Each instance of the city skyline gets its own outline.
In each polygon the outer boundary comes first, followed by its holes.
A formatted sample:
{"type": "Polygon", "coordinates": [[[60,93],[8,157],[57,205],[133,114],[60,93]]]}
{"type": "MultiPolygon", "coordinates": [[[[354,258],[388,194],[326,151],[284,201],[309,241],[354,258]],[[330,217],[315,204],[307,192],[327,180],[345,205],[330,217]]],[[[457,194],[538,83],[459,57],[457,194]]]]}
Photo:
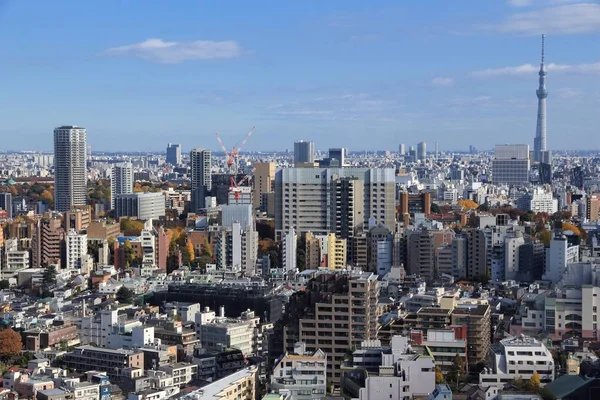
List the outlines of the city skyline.
{"type": "Polygon", "coordinates": [[[52,150],[52,127],[73,123],[87,127],[89,144],[97,151],[163,151],[168,142],[181,143],[184,153],[198,146],[219,150],[213,132],[219,132],[228,147],[238,142],[250,126],[257,125],[256,132],[244,151],[291,149],[296,140],[314,141],[316,150],[342,146],[354,150],[396,150],[399,143],[438,142],[440,150],[468,149],[469,144],[487,150],[500,143],[529,144],[532,148],[536,129],[535,79],[538,72],[540,34],[547,33],[546,67],[551,91],[548,106],[548,150],[600,148],[595,129],[599,121],[600,64],[598,57],[600,22],[600,3],[575,1],[512,0],[487,3],[464,1],[441,13],[434,5],[382,3],[375,10],[356,2],[290,5],[284,9],[240,5],[234,10],[186,2],[175,10],[151,2],[143,8],[106,1],[101,8],[92,4],[67,1],[28,7],[26,2],[0,2],[0,51],[7,61],[0,66],[0,70],[7,78],[0,106],[4,112],[1,150],[52,150]],[[94,24],[86,24],[86,17],[93,16],[94,24]],[[30,21],[24,30],[20,21],[30,21]]]}

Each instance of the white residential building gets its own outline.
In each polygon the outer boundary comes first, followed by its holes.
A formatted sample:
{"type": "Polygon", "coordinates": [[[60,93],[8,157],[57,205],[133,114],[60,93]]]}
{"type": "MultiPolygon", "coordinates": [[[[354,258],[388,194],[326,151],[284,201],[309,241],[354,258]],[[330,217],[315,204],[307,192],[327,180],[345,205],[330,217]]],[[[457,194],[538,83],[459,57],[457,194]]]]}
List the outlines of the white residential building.
{"type": "Polygon", "coordinates": [[[260,338],[262,336],[259,327],[260,321],[260,317],[255,317],[254,312],[249,310],[245,312],[238,318],[233,318],[225,317],[224,307],[221,307],[219,316],[207,307],[204,311],[196,314],[195,319],[196,338],[200,341],[202,347],[208,351],[221,351],[227,348],[237,348],[246,356],[256,354],[259,346],[263,347],[260,338]]]}
{"type": "Polygon", "coordinates": [[[504,239],[504,276],[501,280],[515,280],[519,272],[519,247],[525,244],[525,241],[523,235],[520,231],[517,231],[512,234],[507,235],[504,239]]]}
{"type": "Polygon", "coordinates": [[[141,244],[142,252],[142,262],[140,274],[142,276],[151,276],[157,268],[157,253],[155,232],[152,223],[152,219],[150,219],[145,222],[139,239],[141,244]]]}
{"type": "Polygon", "coordinates": [[[81,234],[77,233],[74,229],[70,229],[66,237],[66,265],[67,269],[82,269],[82,263],[83,257],[87,255],[87,234],[81,234]]]}
{"type": "Polygon", "coordinates": [[[327,356],[322,350],[318,349],[314,352],[307,353],[305,349],[307,347],[302,343],[297,343],[294,349],[294,354],[285,353],[281,358],[276,361],[271,378],[271,389],[279,393],[289,393],[289,400],[315,400],[322,399],[326,394],[326,382],[327,356]]]}
{"type": "Polygon", "coordinates": [[[536,213],[543,212],[550,214],[552,214],[558,211],[558,200],[553,197],[552,191],[546,188],[536,187],[533,191],[526,193],[519,199],[518,204],[519,208],[526,210],[530,210],[536,213]]]}
{"type": "Polygon", "coordinates": [[[297,261],[296,257],[297,251],[297,235],[294,229],[291,227],[285,235],[283,242],[283,249],[282,253],[283,263],[283,270],[287,273],[295,273],[297,269],[297,261]]]}
{"type": "Polygon", "coordinates": [[[134,180],[133,167],[131,163],[115,164],[111,169],[111,175],[110,179],[111,187],[111,209],[115,209],[115,200],[117,195],[133,193],[134,185],[134,180]]]}
{"type": "Polygon", "coordinates": [[[579,245],[570,246],[565,235],[556,231],[550,243],[550,247],[546,249],[546,268],[543,277],[544,280],[548,280],[555,284],[561,280],[567,268],[568,264],[579,262],[579,245]]]}
{"type": "Polygon", "coordinates": [[[540,377],[542,384],[548,383],[554,380],[555,374],[554,362],[552,354],[544,344],[531,337],[525,336],[505,339],[491,347],[488,365],[492,365],[490,369],[486,369],[480,374],[479,383],[482,386],[502,386],[507,383],[514,382],[515,379],[519,377],[525,381],[529,380],[536,370],[540,377]]]}
{"type": "Polygon", "coordinates": [[[377,372],[369,374],[365,382],[365,387],[360,389],[359,400],[369,400],[392,399],[410,400],[416,395],[430,395],[435,389],[435,366],[433,357],[416,354],[410,351],[408,338],[400,336],[392,336],[391,351],[381,353],[381,363],[378,368],[377,372]]]}

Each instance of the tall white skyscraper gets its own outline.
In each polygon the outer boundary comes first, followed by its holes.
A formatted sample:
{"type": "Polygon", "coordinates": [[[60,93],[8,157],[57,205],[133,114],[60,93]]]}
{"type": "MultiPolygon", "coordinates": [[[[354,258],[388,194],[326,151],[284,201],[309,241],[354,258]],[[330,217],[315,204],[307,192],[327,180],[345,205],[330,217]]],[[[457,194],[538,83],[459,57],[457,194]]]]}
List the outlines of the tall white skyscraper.
{"type": "Polygon", "coordinates": [[[54,189],[55,209],[62,212],[70,210],[72,206],[86,204],[87,187],[86,152],[86,132],[85,128],[74,126],[62,126],[54,129],[54,168],[55,182],[54,189]]]}
{"type": "Polygon", "coordinates": [[[211,166],[211,151],[203,148],[197,147],[190,152],[191,182],[191,194],[192,198],[191,207],[191,212],[198,212],[198,210],[205,207],[204,200],[210,190],[212,185],[211,166]]]}
{"type": "Polygon", "coordinates": [[[310,141],[306,142],[304,141],[294,142],[294,163],[310,163],[314,162],[315,157],[314,156],[314,142],[310,141]]]}
{"type": "Polygon", "coordinates": [[[426,146],[426,142],[422,141],[424,142],[419,142],[417,145],[417,159],[422,161],[426,159],[426,152],[427,154],[426,146]]]}
{"type": "Polygon", "coordinates": [[[539,86],[536,92],[538,100],[538,107],[537,118],[536,135],[534,139],[534,161],[548,163],[548,157],[546,154],[547,150],[546,127],[546,99],[548,95],[548,91],[546,88],[545,78],[547,74],[544,63],[545,35],[542,35],[542,53],[539,74],[539,86]]]}
{"type": "Polygon", "coordinates": [[[111,209],[115,209],[115,200],[118,195],[123,194],[129,194],[133,193],[134,183],[133,167],[131,163],[123,163],[114,165],[111,169],[111,209]]]}

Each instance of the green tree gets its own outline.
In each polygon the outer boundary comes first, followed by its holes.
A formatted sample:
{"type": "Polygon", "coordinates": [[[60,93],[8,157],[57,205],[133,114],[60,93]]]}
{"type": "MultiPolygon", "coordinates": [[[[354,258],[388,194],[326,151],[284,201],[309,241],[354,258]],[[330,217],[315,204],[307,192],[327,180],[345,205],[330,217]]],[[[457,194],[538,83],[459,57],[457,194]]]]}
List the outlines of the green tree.
{"type": "Polygon", "coordinates": [[[45,269],[43,273],[42,281],[44,285],[49,285],[54,284],[56,283],[56,279],[57,273],[56,268],[54,265],[50,265],[45,268],[45,269]]]}
{"type": "Polygon", "coordinates": [[[548,389],[545,387],[541,387],[538,389],[538,393],[542,398],[544,400],[557,400],[556,396],[548,389]]]}
{"type": "Polygon", "coordinates": [[[463,382],[466,376],[466,371],[465,362],[463,358],[456,354],[452,364],[446,376],[448,383],[453,383],[457,389],[461,382],[463,382]]]}
{"type": "Polygon", "coordinates": [[[124,286],[123,286],[117,291],[116,296],[116,300],[123,304],[132,304],[134,295],[133,291],[124,286]]]}
{"type": "Polygon", "coordinates": [[[441,213],[441,210],[438,204],[434,203],[432,203],[430,209],[431,213],[437,214],[441,213]]]}
{"type": "Polygon", "coordinates": [[[0,283],[0,290],[4,290],[9,289],[10,285],[9,281],[7,280],[1,280],[0,283]]]}

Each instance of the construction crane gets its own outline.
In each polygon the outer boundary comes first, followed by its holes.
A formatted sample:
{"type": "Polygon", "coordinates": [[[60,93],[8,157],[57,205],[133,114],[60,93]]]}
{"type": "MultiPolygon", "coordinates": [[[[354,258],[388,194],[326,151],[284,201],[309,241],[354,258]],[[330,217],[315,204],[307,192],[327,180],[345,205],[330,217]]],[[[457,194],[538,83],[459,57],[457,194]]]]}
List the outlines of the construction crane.
{"type": "Polygon", "coordinates": [[[255,127],[252,128],[245,136],[241,142],[237,146],[233,146],[231,152],[227,149],[218,133],[215,133],[217,140],[227,159],[227,169],[230,176],[230,192],[234,191],[235,199],[238,200],[241,192],[233,189],[237,188],[247,180],[254,171],[254,169],[239,182],[236,182],[236,176],[238,172],[239,165],[238,158],[239,154],[243,147],[254,132],[255,127]]]}
{"type": "Polygon", "coordinates": [[[241,188],[240,186],[242,185],[251,178],[256,169],[255,166],[250,172],[243,177],[240,181],[236,183],[235,180],[230,181],[233,183],[230,187],[230,192],[234,193],[234,198],[236,202],[239,201],[241,193],[241,188]]]}

